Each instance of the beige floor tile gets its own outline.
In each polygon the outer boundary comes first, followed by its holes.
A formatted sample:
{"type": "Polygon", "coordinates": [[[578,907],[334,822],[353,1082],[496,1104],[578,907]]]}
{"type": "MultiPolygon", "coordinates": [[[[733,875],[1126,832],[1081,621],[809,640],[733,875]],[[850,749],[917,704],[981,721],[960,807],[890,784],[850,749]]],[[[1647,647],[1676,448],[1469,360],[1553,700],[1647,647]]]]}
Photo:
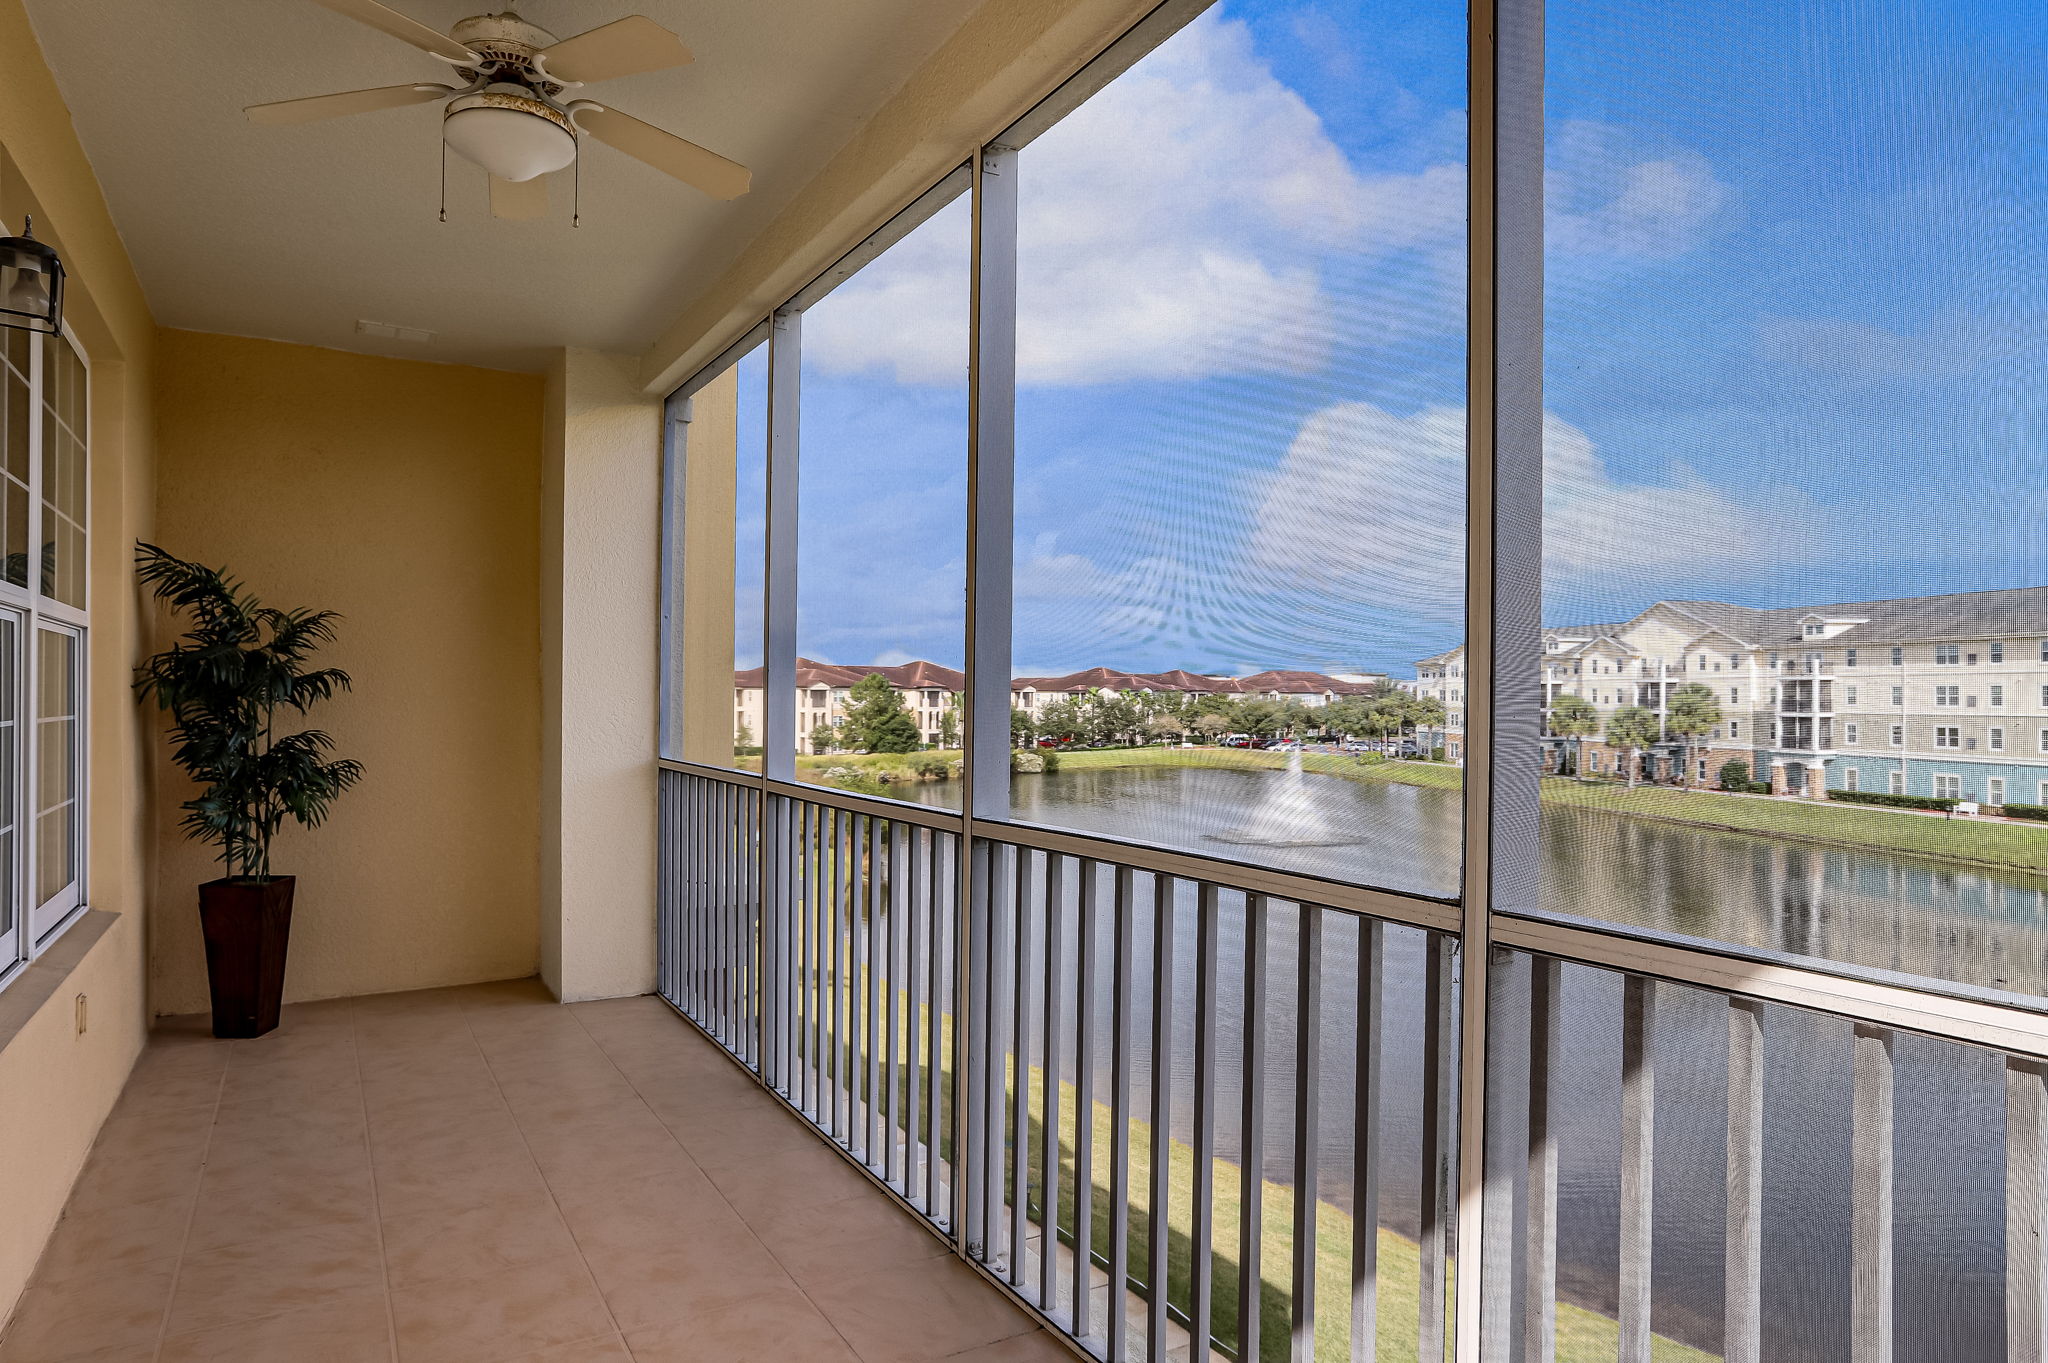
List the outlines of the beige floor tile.
{"type": "Polygon", "coordinates": [[[582,1244],[584,1257],[618,1326],[629,1332],[646,1326],[692,1320],[701,1313],[731,1307],[793,1284],[766,1249],[743,1226],[727,1231],[704,1228],[669,1236],[664,1244],[621,1246],[603,1242],[582,1244]]]}
{"type": "Polygon", "coordinates": [[[946,1256],[866,1273],[850,1271],[844,1276],[806,1284],[807,1293],[866,1363],[917,1363],[1023,1334],[1035,1327],[1030,1319],[958,1259],[946,1256]]]}
{"type": "Polygon", "coordinates": [[[711,1111],[693,1110],[678,1114],[661,1114],[685,1149],[708,1171],[745,1166],[781,1152],[813,1146],[819,1141],[815,1131],[799,1118],[765,1102],[759,1105],[711,1111]]]}
{"type": "Polygon", "coordinates": [[[502,1135],[516,1135],[516,1126],[500,1095],[493,1089],[430,1094],[370,1105],[368,1122],[373,1144],[379,1150],[454,1137],[462,1133],[480,1133],[494,1130],[502,1135]]]}
{"type": "Polygon", "coordinates": [[[376,1219],[372,1185],[368,1168],[318,1178],[282,1173],[259,1164],[233,1169],[212,1167],[201,1184],[187,1253],[201,1253],[264,1237],[306,1230],[370,1224],[376,1219]]]}
{"type": "Polygon", "coordinates": [[[696,1170],[696,1164],[658,1119],[644,1109],[621,1118],[599,1122],[566,1122],[529,1125],[523,1128],[530,1148],[550,1186],[558,1191],[585,1187],[622,1184],[696,1170]]]}
{"type": "Polygon", "coordinates": [[[71,1193],[70,1206],[79,1211],[98,1211],[171,1196],[188,1196],[199,1186],[205,1167],[205,1146],[203,1142],[180,1147],[132,1150],[120,1147],[95,1147],[71,1193]]]}
{"type": "Polygon", "coordinates": [[[388,1363],[393,1358],[389,1306],[382,1290],[332,1295],[318,1304],[268,1317],[165,1338],[159,1363],[388,1363]]]}
{"type": "Polygon", "coordinates": [[[194,1207],[194,1194],[183,1193],[164,1198],[124,1204],[97,1211],[68,1209],[57,1225],[36,1269],[40,1280],[54,1283],[81,1271],[103,1272],[113,1267],[145,1263],[177,1256],[182,1250],[194,1207]]]}
{"type": "Polygon", "coordinates": [[[834,1200],[874,1189],[839,1153],[825,1145],[822,1137],[814,1137],[810,1144],[762,1156],[759,1160],[704,1171],[737,1212],[751,1221],[775,1215],[780,1209],[809,1202],[834,1200]]]}
{"type": "Polygon", "coordinates": [[[393,1290],[392,1301],[401,1363],[498,1363],[540,1349],[600,1337],[614,1325],[582,1261],[573,1255],[508,1269],[473,1278],[393,1290]]]}
{"type": "Polygon", "coordinates": [[[101,1351],[115,1359],[125,1351],[154,1345],[160,1333],[171,1290],[175,1260],[160,1260],[104,1272],[75,1275],[58,1284],[35,1283],[22,1296],[0,1346],[0,1363],[51,1363],[101,1351]]]}
{"type": "Polygon", "coordinates": [[[228,1248],[187,1255],[182,1261],[167,1327],[168,1334],[185,1334],[311,1306],[352,1291],[382,1288],[383,1261],[375,1227],[348,1223],[244,1240],[228,1248]]]}
{"type": "Polygon", "coordinates": [[[632,1330],[626,1339],[636,1363],[823,1363],[861,1363],[850,1347],[803,1293],[793,1288],[777,1287],[733,1306],[704,1312],[681,1323],[632,1330]]]}
{"type": "Polygon", "coordinates": [[[1055,1337],[1043,1329],[1036,1329],[1027,1333],[961,1352],[938,1356],[948,1363],[1073,1363],[1075,1355],[1055,1337]]]}
{"type": "Polygon", "coordinates": [[[520,1355],[513,1359],[507,1359],[504,1363],[635,1363],[622,1337],[615,1331],[604,1336],[574,1342],[520,1355]]]}
{"type": "Polygon", "coordinates": [[[380,1146],[376,1180],[379,1207],[388,1215],[430,1211],[452,1213],[485,1206],[504,1199],[545,1193],[546,1185],[523,1145],[501,1145],[494,1142],[446,1147],[441,1151],[400,1150],[387,1157],[380,1146]],[[447,1150],[465,1152],[453,1156],[447,1150]]]}
{"type": "Polygon", "coordinates": [[[949,1252],[946,1243],[871,1187],[842,1198],[792,1200],[747,1221],[782,1266],[802,1285],[816,1278],[843,1276],[849,1263],[878,1268],[926,1259],[949,1252]]]}
{"type": "Polygon", "coordinates": [[[384,1238],[390,1284],[398,1288],[441,1280],[471,1278],[518,1265],[575,1255],[578,1249],[551,1197],[531,1190],[462,1212],[398,1210],[384,1219],[384,1238]]]}

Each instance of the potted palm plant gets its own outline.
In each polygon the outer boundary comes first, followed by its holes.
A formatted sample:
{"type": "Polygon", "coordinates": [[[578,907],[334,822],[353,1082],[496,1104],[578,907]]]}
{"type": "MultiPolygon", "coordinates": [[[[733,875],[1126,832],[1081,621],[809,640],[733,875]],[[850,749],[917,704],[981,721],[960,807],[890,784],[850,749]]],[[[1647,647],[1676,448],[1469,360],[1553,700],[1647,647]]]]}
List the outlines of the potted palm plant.
{"type": "Polygon", "coordinates": [[[305,712],[351,686],[343,670],[310,666],[312,653],[334,638],[335,612],[267,607],[226,571],[183,560],[156,546],[138,543],[138,575],[154,596],[189,621],[189,629],[176,643],[146,660],[138,670],[137,689],[169,715],[173,758],[197,783],[197,795],[182,804],[185,835],[219,847],[224,875],[198,887],[216,1037],[254,1037],[272,1031],[279,1021],[295,878],[271,871],[270,842],[287,817],[310,829],[322,823],[333,801],[363,774],[359,762],[331,757],[331,737],[317,728],[278,733],[279,715],[305,712]]]}

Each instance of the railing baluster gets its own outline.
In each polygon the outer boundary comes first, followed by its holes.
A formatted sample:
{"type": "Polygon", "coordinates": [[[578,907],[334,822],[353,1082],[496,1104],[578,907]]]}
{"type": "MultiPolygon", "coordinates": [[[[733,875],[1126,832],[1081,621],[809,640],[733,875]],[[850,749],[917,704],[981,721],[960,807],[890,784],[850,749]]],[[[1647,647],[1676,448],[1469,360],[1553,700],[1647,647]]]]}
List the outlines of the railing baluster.
{"type": "Polygon", "coordinates": [[[1558,1183],[1558,1146],[1552,1106],[1555,1066],[1558,1062],[1561,1033],[1562,976],[1559,961],[1548,956],[1530,957],[1530,992],[1527,1161],[1527,1210],[1524,1248],[1526,1271],[1523,1347],[1524,1363],[1553,1363],[1556,1345],[1556,1287],[1558,1183]]]}
{"type": "Polygon", "coordinates": [[[986,1220],[984,1232],[984,1257],[991,1266],[1003,1266],[1009,1242],[1006,1223],[1009,1144],[1008,1138],[1012,991],[1014,987],[1012,908],[1015,847],[998,842],[991,847],[989,870],[988,990],[989,1000],[984,1031],[987,1072],[985,1159],[984,1163],[986,1220]]]}
{"type": "Polygon", "coordinates": [[[902,1039],[909,1032],[900,997],[908,972],[909,943],[907,926],[910,825],[897,820],[889,829],[887,942],[888,968],[886,973],[885,1018],[887,1023],[885,1089],[885,1116],[884,1179],[907,1197],[911,1196],[907,1161],[910,1150],[900,1095],[903,1080],[902,1039]]]}
{"type": "Polygon", "coordinates": [[[1132,1002],[1130,984],[1133,951],[1132,902],[1136,871],[1120,864],[1115,869],[1114,911],[1115,943],[1111,974],[1112,1014],[1111,1025],[1112,1081],[1109,1299],[1107,1325],[1110,1363],[1126,1363],[1129,1340],[1129,1174],[1132,1002]]]}
{"type": "Polygon", "coordinates": [[[1763,1050],[1763,1006],[1758,1002],[1731,997],[1728,1002],[1727,1154],[1724,1289],[1724,1363],[1761,1363],[1761,1282],[1764,1077],[1763,1050]]]}
{"type": "Polygon", "coordinates": [[[846,1148],[865,1164],[867,1128],[863,1088],[867,1046],[863,1044],[867,1034],[867,1000],[871,969],[866,950],[864,899],[869,885],[861,864],[872,816],[854,815],[848,841],[846,923],[848,959],[845,1063],[846,1067],[846,1124],[842,1134],[846,1148]]]}
{"type": "Polygon", "coordinates": [[[1447,1227],[1453,1211],[1450,1184],[1452,1126],[1450,1065],[1457,1046],[1451,1013],[1453,1002],[1450,974],[1452,942],[1441,933],[1430,932],[1426,947],[1423,1066],[1421,1237],[1418,1359],[1433,1363],[1443,1358],[1446,1340],[1447,1274],[1447,1227]]]}
{"type": "Polygon", "coordinates": [[[1040,1213],[1040,1271],[1038,1287],[1040,1309],[1052,1316],[1058,1308],[1058,1213],[1062,1172],[1060,1161],[1062,1034],[1059,989],[1063,971],[1063,936],[1067,857],[1047,852],[1044,927],[1042,1104],[1041,1108],[1040,1157],[1043,1192],[1040,1213]]]}
{"type": "Polygon", "coordinates": [[[1077,929],[1076,1018],[1075,1181],[1073,1286],[1073,1336],[1084,1341],[1091,1335],[1094,1230],[1093,1205],[1093,1154],[1098,906],[1098,863],[1083,859],[1079,864],[1079,912],[1077,929]]]}
{"type": "Polygon", "coordinates": [[[815,1123],[819,1116],[819,1087],[816,1069],[819,1055],[818,1030],[821,944],[818,926],[818,849],[821,807],[802,801],[803,825],[800,842],[802,881],[800,911],[803,920],[802,969],[800,979],[801,1007],[803,1109],[815,1123]]]}
{"type": "Polygon", "coordinates": [[[988,1076],[986,1072],[991,1043],[986,1024],[989,1013],[989,970],[992,923],[990,873],[994,856],[991,844],[975,838],[967,850],[969,868],[968,940],[966,944],[967,1043],[962,1049],[967,1069],[964,1090],[955,1099],[963,1105],[966,1150],[956,1152],[965,1200],[964,1246],[971,1256],[988,1258],[988,1214],[986,1188],[988,1076]]]}
{"type": "Polygon", "coordinates": [[[1622,1021],[1622,1050],[1619,1265],[1619,1363],[1650,1363],[1653,1234],[1655,1098],[1654,1042],[1656,986],[1648,977],[1625,976],[1622,1021]]]}
{"type": "Polygon", "coordinates": [[[2048,1234],[2048,1066],[2014,1057],[2006,1063],[2006,1302],[2008,1363],[2048,1363],[2048,1254],[2044,1254],[2043,1237],[2048,1234]]]}
{"type": "Polygon", "coordinates": [[[1352,1363],[1371,1363],[1376,1357],[1378,1289],[1378,1237],[1380,1186],[1380,1134],[1382,1095],[1384,926],[1376,920],[1360,919],[1355,1009],[1356,1065],[1353,1122],[1352,1363]]]}
{"type": "Polygon", "coordinates": [[[1179,882],[1167,876],[1153,877],[1154,905],[1152,991],[1151,1121],[1147,1288],[1147,1344],[1150,1363],[1166,1363],[1170,1297],[1171,1184],[1171,1100],[1175,903],[1179,882]]]}
{"type": "Polygon", "coordinates": [[[850,917],[855,887],[851,878],[858,815],[843,812],[834,818],[832,883],[833,901],[833,1002],[831,1011],[832,1119],[828,1128],[842,1146],[851,1147],[852,1099],[851,1055],[850,1050],[854,983],[851,974],[853,939],[850,917]]]}
{"type": "Polygon", "coordinates": [[[926,937],[929,919],[923,899],[928,885],[925,872],[928,867],[927,839],[935,841],[937,835],[912,825],[906,826],[905,877],[906,996],[904,1018],[906,1035],[904,1193],[927,1217],[932,1213],[931,1180],[933,1153],[927,1145],[927,1129],[922,1119],[924,1046],[924,972],[929,967],[930,953],[926,937]]]}
{"type": "Polygon", "coordinates": [[[1035,855],[1028,847],[1015,849],[1014,937],[1013,1008],[1012,1033],[1014,1047],[1012,1101],[1011,1204],[1009,1282],[1021,1286],[1027,1282],[1030,1135],[1029,1122],[1029,1060],[1032,1054],[1030,1001],[1035,991],[1030,986],[1030,926],[1034,918],[1035,855]]]}
{"type": "Polygon", "coordinates": [[[876,1149],[882,1138],[883,1095],[881,1091],[882,1069],[880,1050],[884,1037],[881,1014],[884,993],[892,979],[883,954],[881,920],[884,904],[883,853],[886,821],[870,816],[867,822],[867,856],[862,900],[866,917],[866,970],[864,978],[866,1081],[864,1156],[870,1167],[881,1162],[876,1149]]]}
{"type": "Polygon", "coordinates": [[[1320,1122],[1321,976],[1322,934],[1321,910],[1305,904],[1298,906],[1296,1018],[1297,1049],[1295,1081],[1293,1238],[1292,1251],[1291,1357],[1295,1363],[1313,1363],[1315,1352],[1315,1285],[1317,1250],[1318,1138],[1320,1122]]]}
{"type": "Polygon", "coordinates": [[[1216,1014],[1218,886],[1206,881],[1197,886],[1196,961],[1194,985],[1193,1164],[1189,1325],[1192,1363],[1206,1363],[1212,1351],[1215,1129],[1216,1014]]]}
{"type": "Polygon", "coordinates": [[[1893,1333],[1893,1033],[1888,1029],[1858,1022],[1853,1033],[1853,1062],[1851,1363],[1891,1363],[1893,1333]]]}
{"type": "Polygon", "coordinates": [[[1250,894],[1246,896],[1243,1007],[1245,1035],[1243,1046],[1238,1309],[1239,1313],[1239,1359],[1251,1363],[1260,1359],[1263,1294],[1261,1255],[1263,1232],[1264,1055],[1267,1031],[1266,950],[1268,903],[1264,894],[1250,894]]]}

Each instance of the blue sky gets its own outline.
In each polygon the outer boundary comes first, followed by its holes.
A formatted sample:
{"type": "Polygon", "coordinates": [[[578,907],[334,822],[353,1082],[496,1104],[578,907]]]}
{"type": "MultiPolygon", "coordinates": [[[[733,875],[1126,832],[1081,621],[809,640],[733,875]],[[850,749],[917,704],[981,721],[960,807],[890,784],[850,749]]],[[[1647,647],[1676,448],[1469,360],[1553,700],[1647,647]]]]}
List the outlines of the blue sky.
{"type": "MultiPolygon", "coordinates": [[[[2048,583],[2041,451],[2048,432],[2048,164],[2038,111],[2048,103],[2048,12],[2038,5],[1775,3],[1549,7],[1546,615],[1554,621],[1625,617],[1659,595],[1702,595],[1764,605],[2048,583]]],[[[1463,7],[1445,4],[1319,5],[1228,2],[1194,24],[1022,154],[1016,665],[1025,672],[1102,665],[1232,671],[1274,666],[1395,670],[1459,639],[1463,415],[1463,7]]],[[[805,316],[799,651],[840,662],[962,661],[967,205],[958,201],[805,316]]]]}

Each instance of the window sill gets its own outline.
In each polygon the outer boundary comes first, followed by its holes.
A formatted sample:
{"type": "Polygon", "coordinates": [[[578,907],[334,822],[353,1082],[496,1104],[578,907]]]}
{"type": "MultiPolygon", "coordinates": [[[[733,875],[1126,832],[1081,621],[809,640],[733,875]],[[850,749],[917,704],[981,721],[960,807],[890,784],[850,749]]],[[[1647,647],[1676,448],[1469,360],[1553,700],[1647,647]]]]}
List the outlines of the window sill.
{"type": "Polygon", "coordinates": [[[0,1054],[4,1052],[22,1029],[59,990],[90,951],[120,917],[116,912],[89,909],[74,920],[44,952],[9,976],[0,990],[0,1054]]]}

